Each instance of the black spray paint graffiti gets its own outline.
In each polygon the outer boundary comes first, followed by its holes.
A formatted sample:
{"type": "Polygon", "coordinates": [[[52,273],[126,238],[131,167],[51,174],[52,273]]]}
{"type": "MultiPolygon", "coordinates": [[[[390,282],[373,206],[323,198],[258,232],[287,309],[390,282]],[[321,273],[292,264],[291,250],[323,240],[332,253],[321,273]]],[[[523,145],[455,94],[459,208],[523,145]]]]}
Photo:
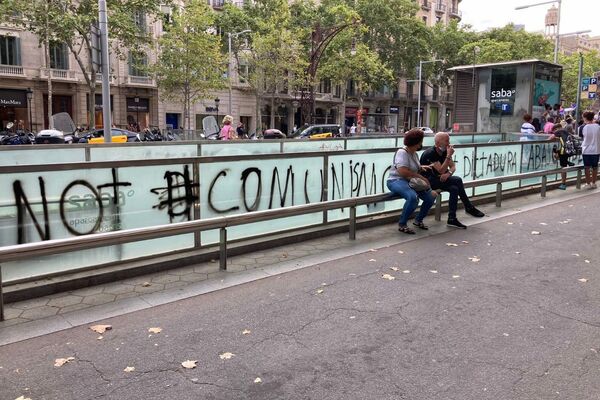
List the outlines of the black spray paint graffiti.
{"type": "Polygon", "coordinates": [[[166,208],[171,222],[174,222],[176,217],[183,217],[183,221],[188,221],[192,219],[192,210],[194,202],[198,200],[198,196],[194,194],[194,190],[198,187],[198,184],[193,182],[190,177],[188,165],[185,165],[183,173],[174,171],[165,171],[164,178],[167,182],[167,186],[151,189],[152,193],[158,195],[159,203],[152,208],[162,210],[166,208]],[[182,208],[180,212],[176,210],[182,208]],[[180,193],[183,189],[183,194],[180,193]]]}
{"type": "MultiPolygon", "coordinates": [[[[519,160],[517,156],[517,152],[498,153],[494,152],[487,153],[483,150],[474,160],[472,156],[466,155],[463,156],[464,169],[463,172],[463,178],[472,178],[474,170],[476,179],[486,176],[495,175],[494,176],[515,174],[519,172],[519,160]]],[[[456,158],[454,161],[457,162],[456,158]]]]}
{"type": "MultiPolygon", "coordinates": [[[[348,164],[348,174],[350,178],[349,186],[350,192],[350,197],[358,197],[368,195],[377,194],[377,183],[379,182],[382,194],[386,191],[386,185],[387,175],[392,166],[386,168],[380,178],[377,176],[375,163],[371,163],[370,168],[363,162],[353,162],[351,159],[348,164]]],[[[337,191],[337,198],[342,199],[345,193],[344,162],[340,163],[341,171],[338,175],[335,164],[331,163],[332,195],[331,200],[335,200],[337,191]]]]}
{"type": "MultiPolygon", "coordinates": [[[[96,232],[100,227],[104,218],[104,201],[108,197],[113,206],[117,206],[120,195],[119,188],[131,186],[131,182],[119,182],[117,176],[116,171],[113,167],[112,172],[112,182],[99,185],[95,187],[85,180],[76,180],[68,184],[62,192],[59,199],[59,204],[61,220],[63,225],[68,232],[76,236],[84,235],[96,232]],[[93,228],[85,232],[78,231],[72,226],[67,219],[66,212],[66,206],[77,201],[73,196],[68,196],[70,190],[78,186],[86,188],[91,194],[84,196],[92,199],[98,206],[97,216],[88,220],[94,222],[93,228]],[[113,188],[113,196],[100,193],[105,188],[113,188]]],[[[22,182],[19,180],[13,181],[13,190],[17,212],[17,241],[19,245],[27,242],[26,233],[26,221],[28,213],[35,228],[42,240],[51,240],[51,235],[50,222],[48,208],[48,203],[44,179],[38,176],[38,181],[40,192],[41,203],[43,211],[43,226],[37,218],[34,213],[29,200],[23,188],[22,182]]]]}
{"type": "MultiPolygon", "coordinates": [[[[268,209],[272,209],[277,206],[282,207],[295,204],[296,175],[293,170],[293,166],[289,166],[285,173],[285,180],[282,185],[282,178],[283,174],[279,174],[279,167],[274,167],[271,173],[271,184],[270,184],[268,209]]],[[[240,195],[245,211],[250,212],[259,210],[262,196],[262,170],[252,167],[244,170],[241,174],[241,191],[240,195]],[[248,188],[248,181],[251,176],[254,176],[256,180],[256,192],[253,194],[247,192],[248,188]],[[253,195],[253,199],[249,203],[249,196],[253,195]]],[[[217,188],[217,184],[222,179],[226,179],[230,170],[224,169],[217,174],[210,184],[208,194],[208,206],[214,213],[223,214],[240,210],[240,206],[236,205],[229,208],[218,208],[214,199],[214,195],[217,188]]],[[[304,176],[304,180],[303,184],[305,205],[311,203],[308,187],[310,170],[306,169],[304,176]]],[[[321,194],[320,201],[325,201],[326,195],[324,181],[323,171],[319,169],[321,182],[321,194]]],[[[226,181],[222,181],[222,185],[226,185],[226,181]]]]}

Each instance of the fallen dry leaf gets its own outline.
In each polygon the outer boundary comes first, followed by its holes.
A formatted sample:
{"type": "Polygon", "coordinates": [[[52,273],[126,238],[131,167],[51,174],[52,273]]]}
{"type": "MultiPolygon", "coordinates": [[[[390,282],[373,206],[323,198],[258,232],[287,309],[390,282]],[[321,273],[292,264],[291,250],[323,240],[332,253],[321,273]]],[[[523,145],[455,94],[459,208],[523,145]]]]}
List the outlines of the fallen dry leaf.
{"type": "Polygon", "coordinates": [[[507,337],[510,335],[507,333],[503,333],[503,336],[507,337]]]}
{"type": "Polygon", "coordinates": [[[588,259],[584,260],[585,263],[589,264],[590,262],[590,260],[586,260],[588,259]]]}
{"type": "Polygon", "coordinates": [[[547,226],[549,224],[542,222],[540,223],[539,224],[543,226],[547,226]]]}
{"type": "Polygon", "coordinates": [[[198,360],[187,360],[181,363],[181,364],[184,368],[189,369],[193,369],[197,367],[197,364],[198,360]]]}
{"type": "Polygon", "coordinates": [[[325,291],[323,289],[319,289],[315,292],[318,294],[321,294],[325,291]]]}
{"type": "Polygon", "coordinates": [[[576,253],[571,254],[576,257],[580,257],[580,254],[576,253]]]}
{"type": "Polygon", "coordinates": [[[230,352],[226,352],[219,355],[220,359],[225,360],[231,359],[231,358],[235,356],[236,355],[230,352]]]}
{"type": "Polygon", "coordinates": [[[286,258],[289,256],[285,253],[283,253],[282,256],[282,258],[286,258]]]}
{"type": "Polygon", "coordinates": [[[446,243],[446,246],[451,247],[458,247],[458,245],[454,243],[446,243]]]}
{"type": "Polygon", "coordinates": [[[68,357],[66,358],[61,358],[55,359],[54,367],[60,367],[69,362],[75,360],[75,358],[73,357],[68,357]]]}
{"type": "Polygon", "coordinates": [[[399,268],[397,267],[390,267],[390,270],[395,271],[399,271],[399,268]]]}
{"type": "Polygon", "coordinates": [[[255,384],[262,383],[262,379],[259,377],[257,377],[254,381],[255,384]]]}
{"type": "Polygon", "coordinates": [[[391,275],[387,274],[383,274],[382,277],[382,279],[390,280],[391,282],[391,280],[395,280],[395,277],[391,275]]]}
{"type": "Polygon", "coordinates": [[[580,278],[579,280],[578,278],[578,281],[584,283],[588,282],[588,279],[584,278],[580,278]]]}
{"type": "Polygon", "coordinates": [[[460,275],[452,275],[452,278],[455,279],[460,278],[460,275]]]}
{"type": "Polygon", "coordinates": [[[162,328],[158,327],[150,327],[152,328],[148,328],[148,332],[156,334],[160,333],[162,330],[162,328]]]}
{"type": "Polygon", "coordinates": [[[251,333],[251,331],[247,329],[246,329],[242,331],[242,335],[247,335],[251,333]]]}
{"type": "Polygon", "coordinates": [[[20,396],[14,400],[30,400],[32,399],[28,397],[24,397],[23,395],[21,396],[20,396]]]}
{"type": "Polygon", "coordinates": [[[430,270],[431,273],[436,274],[439,272],[436,270],[430,270]]]}
{"type": "Polygon", "coordinates": [[[376,259],[370,259],[369,262],[376,262],[376,259]]]}
{"type": "Polygon", "coordinates": [[[375,249],[369,249],[369,252],[377,252],[377,250],[375,249]]]}
{"type": "Polygon", "coordinates": [[[108,330],[112,330],[112,326],[110,325],[95,325],[90,327],[91,330],[97,333],[102,334],[106,331],[108,330]]]}
{"type": "Polygon", "coordinates": [[[476,256],[472,256],[474,257],[469,257],[469,261],[470,260],[475,263],[479,262],[480,260],[480,258],[476,256]]]}
{"type": "Polygon", "coordinates": [[[531,234],[534,235],[539,235],[542,234],[538,231],[532,231],[531,234]]]}
{"type": "Polygon", "coordinates": [[[521,252],[520,251],[516,251],[515,254],[521,254],[521,252]]]}
{"type": "Polygon", "coordinates": [[[404,254],[404,252],[402,251],[398,251],[398,254],[404,254]]]}
{"type": "Polygon", "coordinates": [[[129,367],[127,367],[122,371],[127,372],[131,372],[135,371],[135,367],[127,366],[129,367]]]}
{"type": "Polygon", "coordinates": [[[151,283],[149,282],[143,282],[142,285],[142,287],[147,287],[151,286],[151,283]]]}
{"type": "Polygon", "coordinates": [[[101,336],[97,337],[97,340],[102,340],[103,338],[102,334],[101,336]]]}
{"type": "Polygon", "coordinates": [[[465,244],[469,244],[469,241],[464,241],[463,239],[462,243],[465,244]]]}
{"type": "Polygon", "coordinates": [[[507,225],[514,225],[514,223],[512,222],[507,222],[507,225]]]}
{"type": "Polygon", "coordinates": [[[409,274],[410,272],[410,270],[403,270],[402,273],[405,274],[409,274]]]}

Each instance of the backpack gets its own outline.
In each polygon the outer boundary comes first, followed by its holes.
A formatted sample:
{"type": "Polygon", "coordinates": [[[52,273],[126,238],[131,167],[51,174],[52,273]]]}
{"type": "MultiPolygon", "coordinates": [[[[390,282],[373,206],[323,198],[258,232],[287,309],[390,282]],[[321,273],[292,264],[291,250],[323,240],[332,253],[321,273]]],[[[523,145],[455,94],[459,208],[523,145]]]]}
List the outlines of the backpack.
{"type": "Polygon", "coordinates": [[[570,157],[573,156],[582,154],[582,147],[580,138],[574,135],[568,135],[568,136],[565,142],[561,136],[560,138],[561,150],[561,154],[564,154],[570,157]]]}

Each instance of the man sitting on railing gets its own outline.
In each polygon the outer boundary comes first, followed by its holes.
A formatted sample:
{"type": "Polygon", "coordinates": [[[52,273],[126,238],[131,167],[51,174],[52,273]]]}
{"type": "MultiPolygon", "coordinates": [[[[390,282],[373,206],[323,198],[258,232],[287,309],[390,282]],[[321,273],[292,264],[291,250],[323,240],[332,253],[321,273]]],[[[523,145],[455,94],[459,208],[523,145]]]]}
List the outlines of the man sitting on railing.
{"type": "Polygon", "coordinates": [[[456,167],[452,157],[454,153],[454,149],[450,144],[450,135],[444,132],[440,132],[435,135],[434,142],[434,147],[425,150],[421,156],[420,163],[423,165],[433,166],[427,176],[433,190],[440,190],[449,192],[449,208],[447,224],[449,226],[461,229],[468,228],[457,219],[456,214],[459,196],[463,203],[466,212],[471,215],[479,218],[484,216],[485,214],[472,205],[464,188],[462,178],[452,175],[456,172],[456,167]]]}

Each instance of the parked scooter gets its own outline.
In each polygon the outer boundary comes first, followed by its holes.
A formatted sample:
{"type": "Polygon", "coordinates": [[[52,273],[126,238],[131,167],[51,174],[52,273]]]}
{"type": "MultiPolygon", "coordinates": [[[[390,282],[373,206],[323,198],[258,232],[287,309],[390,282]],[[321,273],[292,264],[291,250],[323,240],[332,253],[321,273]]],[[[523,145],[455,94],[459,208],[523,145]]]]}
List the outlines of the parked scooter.
{"type": "Polygon", "coordinates": [[[6,127],[6,130],[0,140],[0,145],[29,145],[35,143],[35,135],[27,130],[21,129],[11,131],[14,126],[13,122],[9,122],[6,127]]]}

